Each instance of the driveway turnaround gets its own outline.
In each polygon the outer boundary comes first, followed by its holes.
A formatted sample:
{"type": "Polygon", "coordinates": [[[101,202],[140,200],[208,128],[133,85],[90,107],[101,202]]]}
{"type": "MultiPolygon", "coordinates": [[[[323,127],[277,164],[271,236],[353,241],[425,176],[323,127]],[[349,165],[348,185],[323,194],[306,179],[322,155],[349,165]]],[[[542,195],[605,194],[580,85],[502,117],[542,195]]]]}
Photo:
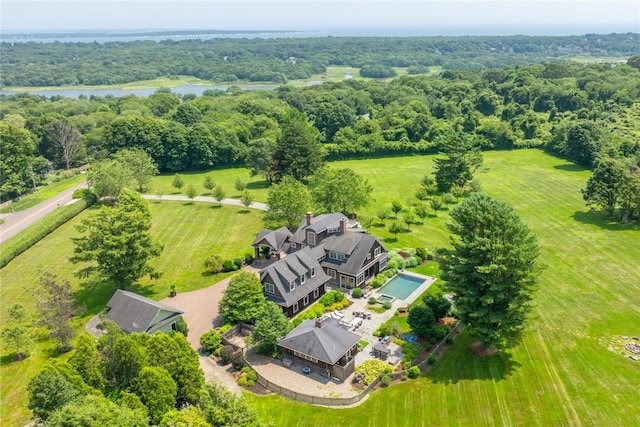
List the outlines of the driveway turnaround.
{"type": "Polygon", "coordinates": [[[187,339],[190,344],[200,355],[200,365],[205,375],[206,380],[214,380],[227,388],[234,393],[240,395],[241,391],[235,380],[228,372],[229,366],[219,366],[215,361],[199,352],[200,347],[199,338],[214,327],[222,326],[223,322],[218,312],[218,304],[231,278],[227,278],[209,287],[191,292],[178,293],[175,297],[166,297],[161,302],[184,312],[183,317],[188,326],[189,331],[187,339]]]}

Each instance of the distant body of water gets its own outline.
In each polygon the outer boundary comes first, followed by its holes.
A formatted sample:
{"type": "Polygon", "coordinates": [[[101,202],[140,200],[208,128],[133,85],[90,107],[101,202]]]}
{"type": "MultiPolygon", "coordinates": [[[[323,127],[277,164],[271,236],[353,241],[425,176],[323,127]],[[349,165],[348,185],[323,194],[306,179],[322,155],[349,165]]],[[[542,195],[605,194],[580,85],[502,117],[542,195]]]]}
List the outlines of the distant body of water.
{"type": "MultiPolygon", "coordinates": [[[[118,97],[129,95],[134,95],[140,97],[145,97],[150,95],[157,91],[157,88],[131,89],[107,88],[109,89],[74,88],[72,89],[32,89],[25,91],[31,94],[49,97],[56,96],[61,96],[71,98],[78,98],[81,94],[87,97],[94,96],[103,96],[112,95],[118,97]]],[[[170,88],[171,92],[181,95],[190,94],[201,96],[205,90],[219,90],[226,91],[230,85],[201,85],[189,84],[187,85],[182,85],[170,88]]],[[[277,85],[239,85],[232,85],[244,90],[272,90],[278,87],[277,85]]],[[[0,90],[0,94],[7,95],[11,95],[23,92],[0,90]]]]}

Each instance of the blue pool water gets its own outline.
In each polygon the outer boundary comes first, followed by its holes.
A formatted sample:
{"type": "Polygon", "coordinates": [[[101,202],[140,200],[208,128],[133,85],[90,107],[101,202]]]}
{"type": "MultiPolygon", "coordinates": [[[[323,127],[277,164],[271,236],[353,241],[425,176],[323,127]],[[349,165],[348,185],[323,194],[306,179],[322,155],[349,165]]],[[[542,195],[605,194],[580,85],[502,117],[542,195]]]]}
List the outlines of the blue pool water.
{"type": "Polygon", "coordinates": [[[404,300],[416,290],[424,281],[424,279],[401,274],[397,274],[394,278],[381,288],[378,291],[378,293],[392,296],[398,299],[404,300]]]}

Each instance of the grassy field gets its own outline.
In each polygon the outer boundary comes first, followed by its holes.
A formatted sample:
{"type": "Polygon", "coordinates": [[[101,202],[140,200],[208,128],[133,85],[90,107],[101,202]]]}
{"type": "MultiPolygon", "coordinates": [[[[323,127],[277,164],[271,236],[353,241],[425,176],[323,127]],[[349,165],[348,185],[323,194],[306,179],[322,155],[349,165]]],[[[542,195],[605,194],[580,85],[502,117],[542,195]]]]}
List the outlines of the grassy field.
{"type": "MultiPolygon", "coordinates": [[[[478,176],[487,192],[511,203],[539,238],[542,249],[541,259],[546,265],[536,297],[531,326],[523,344],[501,356],[478,359],[468,350],[471,339],[465,332],[451,350],[426,377],[376,392],[362,406],[337,410],[298,404],[276,396],[247,396],[265,420],[277,426],[329,426],[338,425],[363,426],[401,425],[639,425],[640,421],[637,403],[640,399],[640,365],[621,356],[618,348],[607,348],[611,338],[618,335],[640,335],[640,264],[637,260],[640,231],[639,225],[622,226],[610,223],[601,215],[587,212],[579,193],[590,172],[536,150],[486,153],[484,166],[478,176]]],[[[349,166],[368,177],[376,192],[377,202],[383,203],[412,196],[418,180],[430,166],[430,157],[341,162],[339,166],[349,166]]],[[[447,244],[447,236],[442,227],[445,215],[441,215],[409,234],[399,235],[398,247],[420,241],[430,247],[447,244]]]]}
{"type": "MultiPolygon", "coordinates": [[[[503,355],[478,360],[468,349],[472,338],[465,332],[427,377],[375,392],[361,407],[332,409],[299,404],[276,396],[247,396],[264,420],[275,425],[325,426],[440,425],[640,425],[639,400],[640,364],[621,357],[619,349],[607,345],[617,335],[640,335],[640,265],[637,261],[640,226],[612,224],[599,214],[588,212],[579,194],[590,172],[536,150],[485,153],[484,167],[476,174],[487,192],[511,203],[539,238],[545,267],[536,297],[531,326],[523,344],[503,355]]],[[[258,212],[244,213],[231,207],[215,208],[209,205],[156,202],[151,204],[154,215],[154,233],[166,246],[158,265],[166,274],[156,282],[142,282],[139,291],[158,299],[167,294],[171,282],[178,284],[178,292],[211,284],[212,278],[202,275],[201,258],[222,249],[233,255],[243,255],[260,226],[258,212]]],[[[3,311],[7,301],[21,302],[33,308],[24,286],[37,281],[37,269],[48,268],[78,285],[78,298],[95,307],[103,307],[111,291],[96,292],[79,286],[71,275],[74,268],[66,260],[71,248],[72,224],[67,224],[1,270],[3,311]]],[[[360,214],[372,218],[378,209],[397,199],[409,205],[423,175],[430,172],[433,159],[430,155],[332,163],[332,167],[350,167],[370,180],[376,202],[360,214]]],[[[2,358],[2,419],[15,426],[26,421],[24,389],[28,378],[50,352],[48,342],[42,342],[31,359],[17,364],[2,358]]],[[[447,244],[446,210],[413,227],[411,232],[399,234],[397,242],[382,226],[370,229],[393,247],[424,245],[432,249],[447,244]]],[[[235,197],[233,184],[238,176],[260,188],[260,180],[250,181],[246,169],[209,171],[215,181],[221,183],[230,197],[235,197]]],[[[155,177],[153,192],[173,192],[171,177],[155,177]]],[[[185,181],[202,184],[205,174],[184,174],[185,181]]],[[[255,189],[257,201],[266,200],[265,188],[255,189]]]]}
{"type": "MultiPolygon", "coordinates": [[[[152,233],[164,246],[164,252],[153,264],[164,274],[161,278],[154,281],[143,279],[135,290],[153,299],[163,299],[169,292],[171,284],[175,284],[178,293],[208,286],[222,279],[225,275],[211,276],[204,272],[203,263],[206,256],[216,253],[226,258],[239,257],[251,250],[250,244],[261,227],[260,213],[229,206],[220,207],[208,204],[173,202],[150,202],[153,215],[152,233]]],[[[30,313],[35,313],[35,305],[28,289],[38,281],[40,271],[46,269],[71,282],[76,291],[76,300],[89,309],[75,323],[80,330],[89,318],[102,310],[115,289],[94,284],[82,284],[72,273],[79,268],[67,261],[73,247],[70,237],[78,235],[74,227],[84,217],[92,213],[90,209],[63,226],[19,256],[0,271],[0,299],[1,303],[0,324],[7,325],[6,311],[11,303],[19,303],[27,307],[30,313]]],[[[28,381],[48,358],[55,356],[53,344],[38,331],[34,353],[26,360],[14,363],[6,353],[0,360],[0,375],[2,379],[0,394],[0,419],[5,426],[24,425],[28,420],[28,411],[26,407],[26,388],[28,381]]]]}
{"type": "Polygon", "coordinates": [[[16,212],[28,209],[76,185],[86,181],[86,175],[80,174],[67,179],[61,180],[38,188],[38,194],[32,193],[27,195],[18,201],[8,205],[0,209],[0,213],[7,213],[12,212],[12,208],[16,212]]]}

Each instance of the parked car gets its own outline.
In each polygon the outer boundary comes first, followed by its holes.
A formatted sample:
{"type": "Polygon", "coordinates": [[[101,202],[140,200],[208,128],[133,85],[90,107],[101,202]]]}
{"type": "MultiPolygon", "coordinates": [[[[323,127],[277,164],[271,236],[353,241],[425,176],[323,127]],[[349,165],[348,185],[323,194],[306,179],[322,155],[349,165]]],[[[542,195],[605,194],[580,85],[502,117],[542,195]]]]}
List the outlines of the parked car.
{"type": "Polygon", "coordinates": [[[381,343],[386,346],[390,341],[391,339],[392,338],[388,335],[384,335],[380,340],[381,343]]]}

